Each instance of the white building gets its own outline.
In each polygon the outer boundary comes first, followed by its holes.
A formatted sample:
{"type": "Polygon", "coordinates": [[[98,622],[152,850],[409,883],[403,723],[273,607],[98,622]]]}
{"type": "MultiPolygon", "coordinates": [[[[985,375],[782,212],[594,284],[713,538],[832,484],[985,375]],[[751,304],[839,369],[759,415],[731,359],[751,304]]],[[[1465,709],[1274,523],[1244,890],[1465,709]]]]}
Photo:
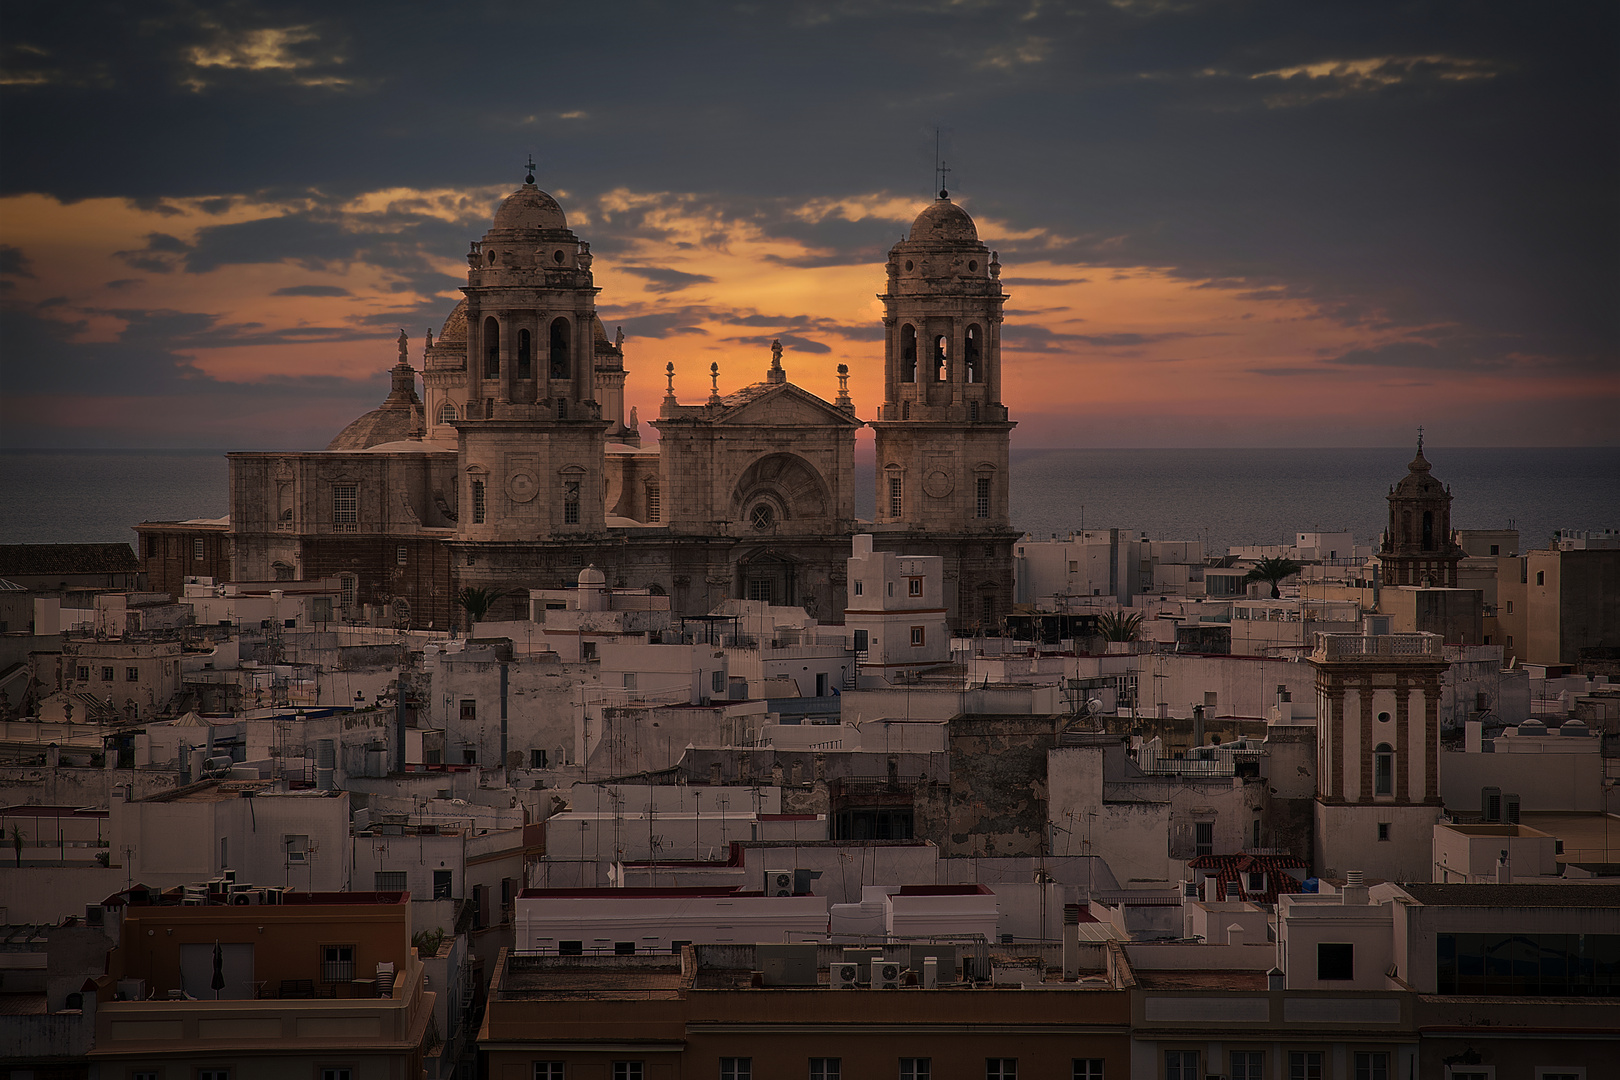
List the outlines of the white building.
{"type": "Polygon", "coordinates": [[[950,642],[944,593],[944,558],[936,556],[913,556],[873,551],[873,536],[861,533],[853,538],[853,554],[846,564],[850,606],[845,611],[845,627],[851,634],[861,672],[881,681],[948,662],[950,642]]]}
{"type": "Polygon", "coordinates": [[[603,953],[626,955],[669,952],[686,943],[751,943],[822,939],[828,930],[826,900],[816,896],[765,896],[729,888],[685,888],[533,889],[522,892],[516,900],[516,949],[520,952],[574,954],[603,953]]]}

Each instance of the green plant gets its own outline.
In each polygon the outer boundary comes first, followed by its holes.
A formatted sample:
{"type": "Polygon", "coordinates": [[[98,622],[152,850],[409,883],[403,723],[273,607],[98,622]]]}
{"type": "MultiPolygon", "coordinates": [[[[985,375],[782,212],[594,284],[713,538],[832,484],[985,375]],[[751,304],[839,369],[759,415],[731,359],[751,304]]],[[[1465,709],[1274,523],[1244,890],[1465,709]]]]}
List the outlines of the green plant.
{"type": "Polygon", "coordinates": [[[418,931],[412,938],[412,945],[417,949],[419,957],[427,958],[436,955],[441,947],[447,935],[443,928],[433,928],[435,929],[418,931]]]}
{"type": "Polygon", "coordinates": [[[1140,631],[1144,617],[1142,613],[1111,612],[1103,613],[1098,619],[1097,626],[1099,634],[1107,641],[1123,642],[1136,640],[1140,631]]]}
{"type": "Polygon", "coordinates": [[[1245,576],[1245,582],[1262,581],[1270,582],[1272,589],[1271,594],[1272,598],[1280,598],[1279,582],[1300,573],[1303,568],[1298,562],[1285,558],[1273,558],[1269,557],[1259,561],[1245,576]]]}
{"type": "Polygon", "coordinates": [[[477,586],[468,586],[462,588],[456,595],[456,603],[467,613],[469,622],[469,632],[473,623],[483,620],[492,606],[498,601],[508,595],[507,591],[477,586]]]}

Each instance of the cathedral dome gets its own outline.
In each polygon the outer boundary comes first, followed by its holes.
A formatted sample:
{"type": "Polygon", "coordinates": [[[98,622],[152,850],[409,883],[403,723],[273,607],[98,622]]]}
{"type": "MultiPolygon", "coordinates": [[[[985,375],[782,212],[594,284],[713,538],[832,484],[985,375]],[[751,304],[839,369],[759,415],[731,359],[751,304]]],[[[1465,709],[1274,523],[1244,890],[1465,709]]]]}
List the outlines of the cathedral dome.
{"type": "Polygon", "coordinates": [[[466,341],[468,334],[467,315],[468,301],[464,297],[452,311],[444,323],[439,335],[439,341],[466,341]]]}
{"type": "Polygon", "coordinates": [[[1398,482],[1394,489],[1394,496],[1399,497],[1416,497],[1431,496],[1443,493],[1444,489],[1443,485],[1431,475],[1431,465],[1424,457],[1420,443],[1416,457],[1409,464],[1409,473],[1398,482]]]}
{"type": "MultiPolygon", "coordinates": [[[[359,451],[385,444],[408,440],[421,432],[424,418],[419,404],[404,404],[386,403],[351,422],[327,446],[327,451],[359,451]]],[[[415,445],[420,448],[422,444],[418,441],[415,445]]]]}
{"type": "Polygon", "coordinates": [[[567,229],[565,216],[558,202],[550,195],[540,190],[530,183],[526,183],[504,200],[494,216],[492,230],[522,230],[563,231],[567,229]]]}
{"type": "Polygon", "coordinates": [[[919,214],[913,223],[910,235],[912,241],[936,241],[977,243],[979,239],[973,219],[959,206],[954,204],[942,190],[939,198],[919,214]]]}

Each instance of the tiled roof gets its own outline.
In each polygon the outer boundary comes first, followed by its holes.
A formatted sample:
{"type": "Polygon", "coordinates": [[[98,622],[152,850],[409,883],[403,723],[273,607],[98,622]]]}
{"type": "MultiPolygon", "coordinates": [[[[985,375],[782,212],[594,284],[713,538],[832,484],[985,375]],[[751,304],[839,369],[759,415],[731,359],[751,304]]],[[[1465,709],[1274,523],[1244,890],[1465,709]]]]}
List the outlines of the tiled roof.
{"type": "Polygon", "coordinates": [[[1308,869],[1309,864],[1295,856],[1267,854],[1240,853],[1223,855],[1199,856],[1189,862],[1188,867],[1198,886],[1200,898],[1208,902],[1239,898],[1255,904],[1276,904],[1277,895],[1304,892],[1301,882],[1287,871],[1295,869],[1308,869]],[[1248,873],[1264,873],[1265,889],[1261,892],[1247,891],[1247,881],[1241,876],[1248,873]],[[1204,896],[1204,879],[1209,876],[1216,876],[1218,896],[1204,896]],[[1228,884],[1234,884],[1239,887],[1228,896],[1228,884]]]}
{"type": "Polygon", "coordinates": [[[76,543],[72,544],[22,544],[0,545],[0,576],[71,574],[136,573],[139,569],[135,554],[129,545],[112,543],[76,543]]]}

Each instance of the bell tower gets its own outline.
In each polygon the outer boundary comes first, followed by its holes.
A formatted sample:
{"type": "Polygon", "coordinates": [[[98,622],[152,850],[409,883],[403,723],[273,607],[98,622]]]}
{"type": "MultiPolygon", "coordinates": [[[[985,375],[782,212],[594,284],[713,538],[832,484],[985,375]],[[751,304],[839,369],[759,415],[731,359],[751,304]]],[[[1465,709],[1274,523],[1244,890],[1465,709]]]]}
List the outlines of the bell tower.
{"type": "Polygon", "coordinates": [[[889,538],[884,534],[904,533],[955,542],[957,557],[946,554],[946,592],[954,625],[987,628],[1005,614],[1011,599],[1011,541],[1008,474],[1011,422],[1001,399],[1001,329],[1005,301],[996,254],[980,241],[973,219],[941,189],[936,200],[916,217],[908,237],[890,249],[884,294],[885,354],[884,400],[876,421],[877,493],[874,529],[881,547],[923,555],[926,544],[889,538]]]}
{"type": "Polygon", "coordinates": [[[1465,554],[1453,538],[1449,517],[1452,495],[1449,488],[1431,475],[1431,466],[1424,456],[1422,432],[1419,428],[1416,457],[1409,463],[1409,473],[1390,489],[1387,499],[1389,506],[1388,525],[1382,537],[1379,554],[1384,585],[1457,588],[1458,564],[1465,554]]]}
{"type": "Polygon", "coordinates": [[[606,427],[599,402],[598,371],[621,366],[602,363],[600,344],[590,248],[570,230],[558,201],[535,186],[532,171],[520,188],[503,201],[483,239],[472,243],[465,296],[466,399],[464,416],[457,421],[462,476],[456,538],[468,541],[506,541],[560,538],[600,532],[605,525],[602,462],[606,427]]]}

